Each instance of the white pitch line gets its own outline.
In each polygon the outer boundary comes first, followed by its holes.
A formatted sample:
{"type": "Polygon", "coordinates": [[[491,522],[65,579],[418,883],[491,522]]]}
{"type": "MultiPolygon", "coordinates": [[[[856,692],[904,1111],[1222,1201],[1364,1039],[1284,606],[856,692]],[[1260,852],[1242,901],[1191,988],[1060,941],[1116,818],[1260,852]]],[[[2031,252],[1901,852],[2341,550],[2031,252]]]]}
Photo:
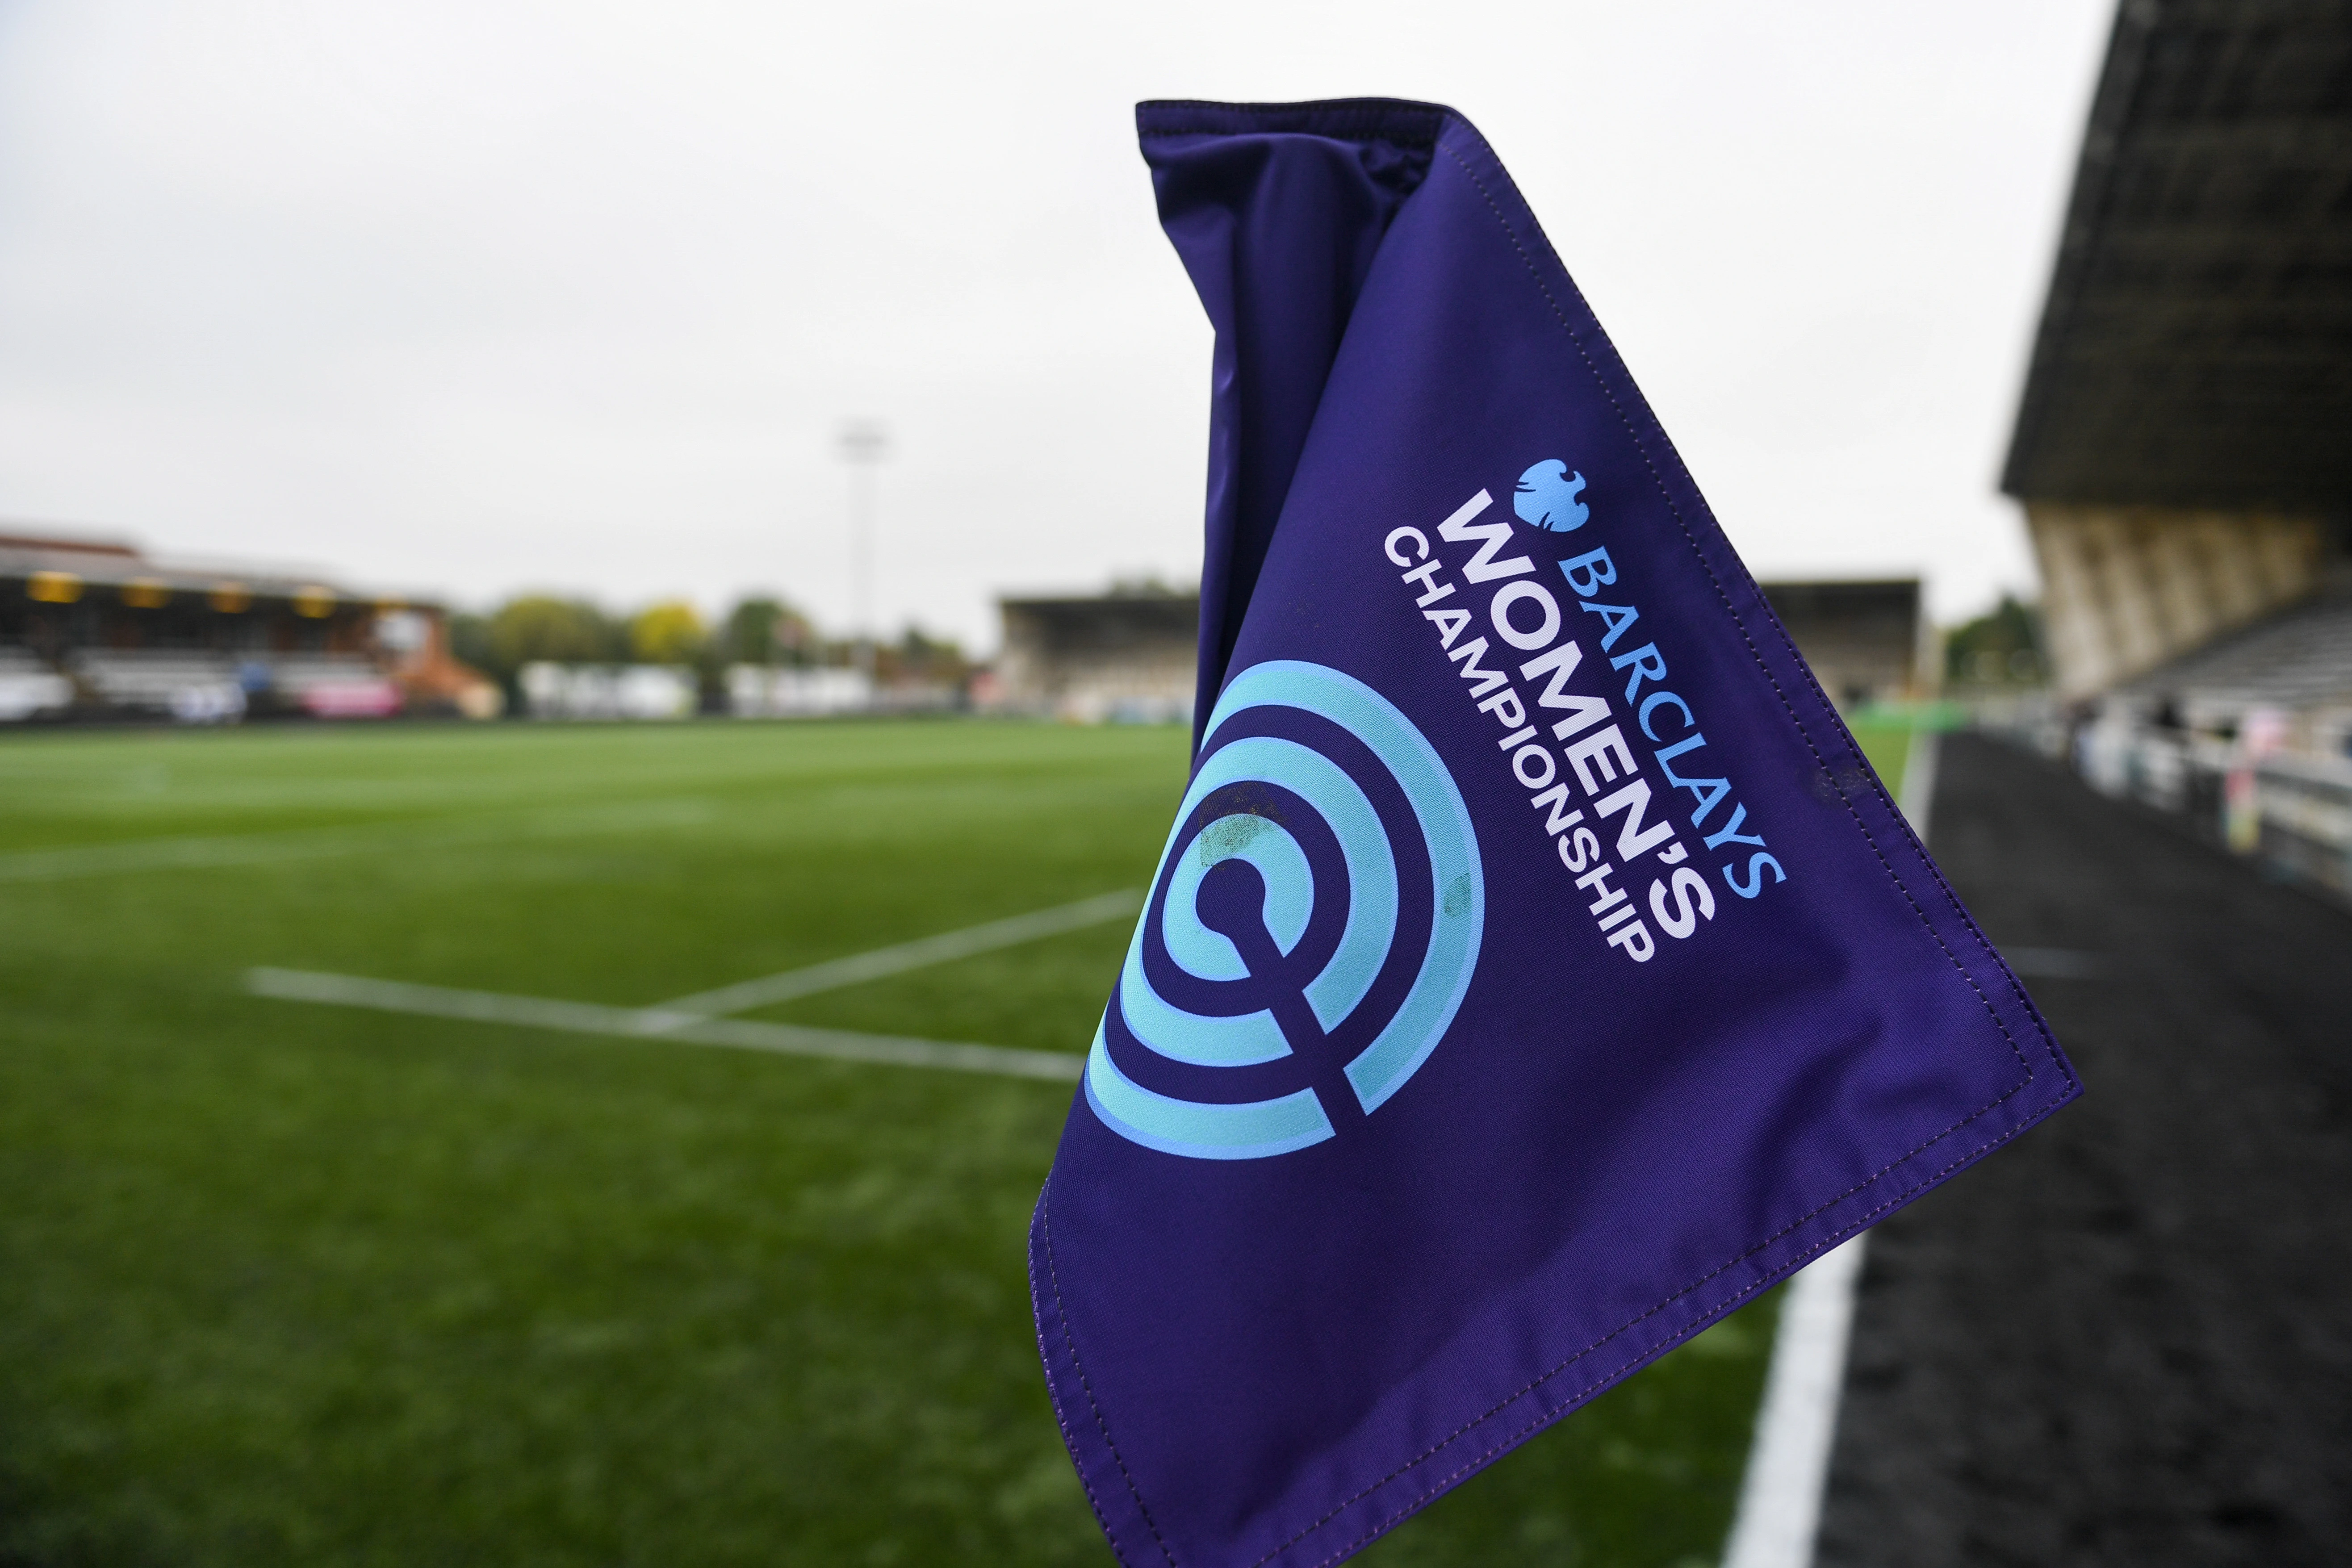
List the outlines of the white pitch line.
{"type": "MultiPolygon", "coordinates": [[[[1851,1237],[1793,1276],[1782,1298],[1779,1325],[1750,1454],[1723,1561],[1724,1568],[1809,1568],[1813,1560],[1843,1388],[1855,1292],[1865,1255],[1866,1232],[1851,1237]]],[[[1920,841],[1927,841],[1939,754],[1939,734],[1922,725],[1914,729],[1906,760],[1900,805],[1920,841]]]]}
{"type": "Polygon", "coordinates": [[[671,799],[566,810],[446,818],[414,819],[245,835],[164,837],[31,849],[0,855],[0,883],[49,882],[98,875],[247,866],[381,851],[460,847],[692,825],[710,819],[714,810],[707,801],[671,799]]]}
{"type": "Polygon", "coordinates": [[[686,1017],[709,1016],[741,1012],[919,968],[952,961],[1130,916],[1141,906],[1140,891],[1124,889],[1055,907],[774,974],[656,1004],[656,1010],[686,1017]]]}
{"type": "Polygon", "coordinates": [[[1864,1236],[1857,1235],[1796,1274],[1782,1297],[1779,1327],[1737,1514],[1724,1557],[1724,1568],[1805,1568],[1812,1560],[1843,1383],[1855,1281],[1863,1262],[1864,1236]]]}
{"type": "Polygon", "coordinates": [[[1900,801],[1901,809],[1923,845],[1927,840],[1940,755],[1940,732],[1924,725],[1915,727],[1907,748],[1900,801]]]}
{"type": "Polygon", "coordinates": [[[914,1067],[1069,1082],[1078,1079],[1085,1058],[1073,1055],[683,1015],[659,1008],[632,1008],[393,982],[357,976],[265,967],[247,970],[245,986],[253,994],[279,999],[629,1038],[674,1041],[862,1063],[914,1067]]]}

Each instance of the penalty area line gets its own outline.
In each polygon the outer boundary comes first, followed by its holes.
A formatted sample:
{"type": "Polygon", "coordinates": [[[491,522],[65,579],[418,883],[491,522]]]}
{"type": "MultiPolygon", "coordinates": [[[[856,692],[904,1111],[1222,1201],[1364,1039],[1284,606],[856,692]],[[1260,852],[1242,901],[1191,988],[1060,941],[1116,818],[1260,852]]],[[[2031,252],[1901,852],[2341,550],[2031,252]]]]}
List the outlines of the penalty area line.
{"type": "Polygon", "coordinates": [[[1073,902],[658,1003],[654,1010],[692,1017],[738,1013],[1005,948],[1131,916],[1142,907],[1143,894],[1138,889],[1123,889],[1073,902]]]}
{"type": "Polygon", "coordinates": [[[257,967],[245,973],[246,990],[257,996],[397,1014],[509,1025],[621,1038],[693,1044],[849,1062],[970,1072],[1068,1083],[1080,1078],[1085,1058],[1067,1054],[867,1034],[754,1021],[713,1018],[657,1008],[634,1008],[402,983],[328,973],[257,967]]]}

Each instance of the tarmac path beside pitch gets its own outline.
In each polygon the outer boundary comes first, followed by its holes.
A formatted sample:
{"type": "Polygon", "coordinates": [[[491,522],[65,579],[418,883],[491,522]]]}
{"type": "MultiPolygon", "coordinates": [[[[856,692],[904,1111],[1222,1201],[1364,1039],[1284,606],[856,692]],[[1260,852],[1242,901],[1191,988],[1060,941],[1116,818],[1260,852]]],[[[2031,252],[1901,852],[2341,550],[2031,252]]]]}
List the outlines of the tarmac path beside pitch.
{"type": "Polygon", "coordinates": [[[1991,940],[2012,956],[2085,1082],[2085,1098],[1873,1232],[1816,1561],[1831,1565],[2339,1563],[2352,1560],[2352,913],[2263,876],[2155,813],[2098,796],[2060,768],[1979,737],[1948,737],[1933,816],[1935,856],[1991,940]]]}

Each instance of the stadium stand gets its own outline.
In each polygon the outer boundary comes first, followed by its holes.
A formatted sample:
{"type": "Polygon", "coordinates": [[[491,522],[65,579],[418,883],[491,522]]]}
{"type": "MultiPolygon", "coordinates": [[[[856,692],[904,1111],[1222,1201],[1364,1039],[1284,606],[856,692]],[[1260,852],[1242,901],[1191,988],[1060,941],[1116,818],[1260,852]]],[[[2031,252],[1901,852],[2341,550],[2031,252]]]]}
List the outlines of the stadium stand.
{"type": "Polygon", "coordinates": [[[384,717],[401,710],[404,699],[400,688],[372,658],[354,652],[275,656],[261,663],[272,689],[304,710],[320,717],[384,717]]]}
{"type": "Polygon", "coordinates": [[[1080,597],[1004,598],[1000,601],[1003,637],[992,705],[1017,711],[1045,713],[1074,722],[1190,722],[1197,675],[1198,593],[1148,589],[1080,597]]]}
{"type": "Polygon", "coordinates": [[[0,645],[0,721],[17,721],[64,712],[70,705],[74,696],[71,682],[25,648],[0,645]]]}
{"type": "Polygon", "coordinates": [[[286,574],[160,561],[125,542],[0,531],[0,721],[68,714],[218,722],[267,713],[354,719],[412,712],[494,711],[495,689],[450,657],[441,607],[370,595],[286,574]]]}
{"type": "Polygon", "coordinates": [[[2327,594],[2161,666],[2105,693],[2074,745],[2077,765],[2090,781],[2105,791],[2185,814],[2339,894],[2352,899],[2352,595],[2327,594]],[[2232,775],[2240,777],[2238,810],[2249,815],[2231,824],[2232,775]]]}
{"type": "Polygon", "coordinates": [[[2057,695],[2069,705],[2075,763],[2100,788],[2189,812],[2217,836],[2344,891],[2352,879],[2352,6],[2274,0],[2132,0],[2119,10],[2094,107],[2002,483],[2022,504],[2044,581],[2043,610],[2057,695]]]}
{"type": "MultiPolygon", "coordinates": [[[[1198,594],[1145,588],[1087,596],[1009,597],[999,600],[1004,637],[985,707],[1046,715],[1075,722],[1190,722],[1197,669],[1198,594]]],[[[1923,639],[1927,636],[1917,579],[1798,581],[1762,584],[1764,593],[1832,699],[1847,709],[1932,695],[1934,666],[1923,639]]],[[[748,676],[737,711],[759,710],[748,676]]]]}
{"type": "Polygon", "coordinates": [[[2352,913],[2313,893],[2347,890],[2352,837],[2352,5],[2312,0],[2123,0],[2112,33],[2006,472],[2042,564],[2050,652],[2080,775],[1983,735],[1946,737],[1929,825],[1938,865],[2041,1008],[2084,1079],[2083,1101],[1870,1233],[1816,1562],[1864,1568],[1960,1568],[1980,1564],[2315,1565],[2352,1562],[2352,1490],[2344,1482],[2352,1381],[2345,1237],[2351,1228],[2352,913]]]}
{"type": "Polygon", "coordinates": [[[2305,731],[2291,739],[2291,748],[2322,755],[2342,753],[2352,740],[2352,595],[2329,597],[2298,607],[2189,655],[2117,689],[2116,700],[2172,706],[2174,713],[2160,720],[2196,733],[2221,735],[2234,733],[2255,710],[2266,707],[2296,716],[2305,731]]]}
{"type": "Polygon", "coordinates": [[[1759,585],[1827,695],[1849,712],[1871,703],[1913,700],[1931,695],[1937,668],[1928,642],[1933,631],[1921,614],[1920,583],[1915,579],[1766,582],[1759,585]]]}
{"type": "Polygon", "coordinates": [[[248,703],[233,659],[225,655],[179,650],[88,648],[72,651],[65,661],[83,689],[100,707],[122,712],[152,712],[191,721],[215,721],[243,715],[248,703]]]}

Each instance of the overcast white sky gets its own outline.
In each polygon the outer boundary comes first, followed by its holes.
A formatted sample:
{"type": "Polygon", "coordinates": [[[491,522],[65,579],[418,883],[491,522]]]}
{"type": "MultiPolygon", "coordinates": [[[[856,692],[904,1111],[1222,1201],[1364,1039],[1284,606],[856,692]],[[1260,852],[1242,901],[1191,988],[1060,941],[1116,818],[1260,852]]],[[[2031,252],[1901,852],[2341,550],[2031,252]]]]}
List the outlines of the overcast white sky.
{"type": "Polygon", "coordinates": [[[0,520],[131,536],[163,552],[313,563],[349,581],[481,604],[524,586],[584,593],[623,607],[680,594],[716,610],[744,588],[779,590],[838,627],[851,608],[841,421],[878,416],[896,438],[882,481],[879,610],[992,647],[998,590],[1101,586],[1115,574],[1197,574],[1210,341],[1197,301],[1158,228],[1130,110],[1145,96],[1286,99],[1379,93],[1452,102],[1502,154],[1751,566],[1761,575],[1924,573],[1947,620],[2033,581],[2020,521],[1994,488],[2112,0],[1985,0],[1962,7],[1857,3],[1192,5],[808,5],[407,0],[393,5],[15,0],[0,8],[0,520]]]}

